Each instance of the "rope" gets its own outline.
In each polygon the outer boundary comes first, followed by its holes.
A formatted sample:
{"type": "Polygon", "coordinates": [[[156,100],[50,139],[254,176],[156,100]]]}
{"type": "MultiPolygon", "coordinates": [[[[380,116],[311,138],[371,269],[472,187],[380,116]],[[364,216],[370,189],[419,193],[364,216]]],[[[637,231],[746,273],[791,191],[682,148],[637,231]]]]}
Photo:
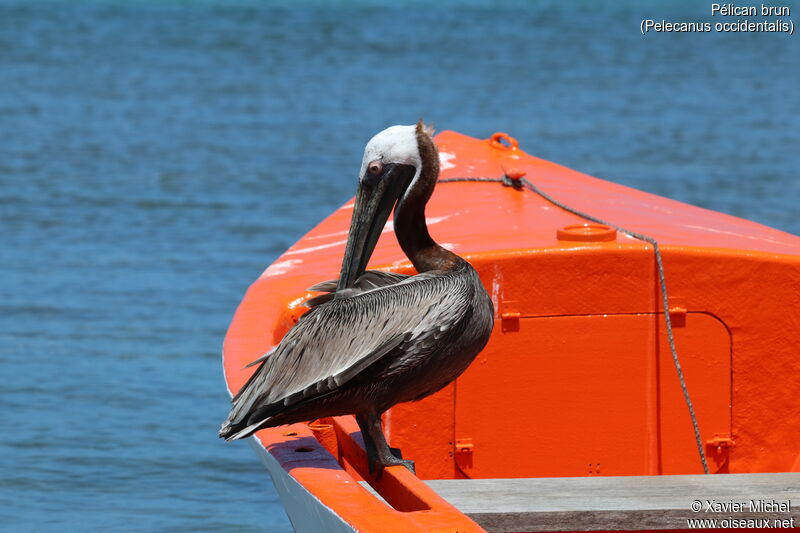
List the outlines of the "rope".
{"type": "Polygon", "coordinates": [[[632,231],[594,216],[571,207],[557,200],[523,177],[511,178],[505,173],[502,178],[476,177],[460,177],[440,179],[439,183],[458,182],[495,182],[520,190],[524,187],[539,195],[552,204],[562,209],[587,220],[608,226],[639,240],[646,242],[652,245],[655,254],[662,298],[666,328],[671,354],[683,394],[692,422],[697,447],[704,473],[709,475],[709,470],[696,416],[685,381],[683,372],[676,349],[671,320],[668,308],[668,297],[662,257],[658,242],[652,237],[632,231]]]}

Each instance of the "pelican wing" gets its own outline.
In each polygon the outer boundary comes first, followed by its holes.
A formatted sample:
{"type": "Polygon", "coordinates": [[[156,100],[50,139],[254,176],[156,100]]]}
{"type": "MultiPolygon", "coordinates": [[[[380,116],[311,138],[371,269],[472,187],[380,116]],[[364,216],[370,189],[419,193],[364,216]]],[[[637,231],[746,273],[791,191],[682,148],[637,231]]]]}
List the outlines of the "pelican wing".
{"type": "MultiPolygon", "coordinates": [[[[368,270],[356,280],[354,287],[349,288],[344,291],[347,295],[352,296],[370,290],[395,284],[411,277],[404,274],[373,270],[368,270]]],[[[304,305],[310,309],[334,299],[339,279],[334,279],[318,283],[313,286],[308,288],[309,291],[320,292],[324,292],[325,294],[310,298],[304,302],[304,305]]],[[[269,357],[274,353],[275,348],[246,365],[245,369],[257,365],[269,357]]]]}
{"type": "Polygon", "coordinates": [[[465,304],[471,295],[468,288],[454,277],[439,271],[433,271],[406,278],[397,283],[365,291],[349,297],[334,299],[309,311],[289,332],[234,398],[232,411],[220,434],[231,440],[249,435],[276,414],[300,402],[330,393],[341,387],[368,367],[389,354],[402,353],[404,363],[398,366],[390,361],[386,366],[387,371],[399,371],[422,359],[449,324],[456,322],[469,306],[465,304]]]}
{"type": "MultiPolygon", "coordinates": [[[[373,270],[366,270],[356,281],[352,288],[346,289],[348,295],[353,295],[370,290],[395,284],[410,277],[403,274],[373,270]]],[[[309,299],[304,303],[307,307],[312,308],[329,301],[333,300],[339,279],[335,279],[319,283],[309,288],[308,291],[322,292],[326,293],[309,299]]]]}

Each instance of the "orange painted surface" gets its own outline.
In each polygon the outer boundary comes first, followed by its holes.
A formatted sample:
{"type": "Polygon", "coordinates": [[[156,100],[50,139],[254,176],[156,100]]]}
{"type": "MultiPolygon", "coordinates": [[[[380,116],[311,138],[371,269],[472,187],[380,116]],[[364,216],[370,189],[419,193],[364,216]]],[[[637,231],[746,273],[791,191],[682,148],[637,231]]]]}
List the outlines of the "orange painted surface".
{"type": "MultiPolygon", "coordinates": [[[[496,327],[488,347],[460,379],[429,399],[392,408],[383,419],[390,442],[415,461],[421,478],[682,474],[702,472],[688,415],[666,341],[654,256],[650,246],[620,234],[581,228],[585,221],[558,208],[533,193],[489,183],[441,183],[426,209],[431,233],[436,240],[472,262],[496,304],[496,327]]],[[[759,472],[798,471],[800,459],[800,238],[774,229],[602,181],[492,141],[445,132],[436,137],[442,156],[443,178],[459,176],[498,176],[513,167],[553,197],[574,207],[659,240],[664,259],[677,347],[713,472],[759,472]]],[[[384,497],[407,511],[391,509],[351,481],[359,475],[357,448],[346,436],[355,426],[346,418],[337,420],[338,430],[316,430],[323,446],[304,425],[260,431],[256,437],[280,459],[287,471],[351,524],[365,531],[422,530],[444,523],[468,529],[475,525],[425,491],[423,484],[400,467],[393,467],[391,481],[378,486],[384,497]],[[297,447],[309,447],[313,452],[295,452],[297,447]]],[[[224,344],[224,366],[229,389],[236,392],[253,370],[242,367],[274,346],[302,312],[307,287],[338,275],[353,204],[348,202],[289,249],[252,285],[236,313],[224,344]]],[[[369,266],[412,273],[388,225],[369,266]]]]}
{"type": "Polygon", "coordinates": [[[319,500],[360,531],[370,532],[403,533],[414,531],[427,531],[443,533],[477,533],[483,531],[478,525],[451,506],[406,469],[398,466],[387,468],[379,482],[369,478],[365,454],[356,423],[351,417],[342,417],[316,426],[328,426],[322,431],[331,433],[338,446],[334,453],[314,436],[314,432],[304,424],[262,430],[257,437],[273,457],[299,482],[315,495],[319,500]],[[362,479],[362,474],[384,498],[389,505],[382,503],[356,481],[362,479]]]}
{"type": "MultiPolygon", "coordinates": [[[[696,449],[695,440],[668,346],[661,314],[613,314],[522,318],[517,332],[506,335],[508,341],[488,347],[459,381],[456,391],[455,440],[468,440],[474,445],[468,453],[456,451],[457,465],[464,475],[473,478],[703,473],[696,449]],[[512,422],[488,432],[483,422],[499,413],[512,422]],[[502,394],[487,394],[483,391],[502,391],[502,394]]],[[[710,434],[730,434],[730,338],[724,325],[710,315],[690,313],[683,326],[674,328],[677,343],[687,355],[683,367],[693,397],[700,426],[710,434]],[[703,353],[703,359],[689,356],[694,353],[703,353]]],[[[712,473],[728,466],[710,464],[712,473]]]]}

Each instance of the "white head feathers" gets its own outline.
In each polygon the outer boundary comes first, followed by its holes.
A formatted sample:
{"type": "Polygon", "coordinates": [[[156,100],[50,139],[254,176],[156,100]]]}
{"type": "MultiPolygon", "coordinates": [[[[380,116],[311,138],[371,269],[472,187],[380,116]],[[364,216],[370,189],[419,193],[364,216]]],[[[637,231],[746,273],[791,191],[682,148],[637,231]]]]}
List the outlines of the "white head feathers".
{"type": "Polygon", "coordinates": [[[388,128],[378,133],[367,143],[359,176],[363,177],[370,162],[378,160],[385,164],[390,163],[413,165],[417,170],[416,174],[419,174],[422,164],[417,141],[415,125],[396,125],[388,128]]]}

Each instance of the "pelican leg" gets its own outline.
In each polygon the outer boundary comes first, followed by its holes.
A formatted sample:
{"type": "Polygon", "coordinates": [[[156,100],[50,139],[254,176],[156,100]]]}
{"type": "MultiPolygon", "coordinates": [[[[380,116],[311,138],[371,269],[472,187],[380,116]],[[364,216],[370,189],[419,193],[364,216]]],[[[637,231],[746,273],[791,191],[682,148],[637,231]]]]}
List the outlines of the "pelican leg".
{"type": "Polygon", "coordinates": [[[375,443],[372,438],[369,429],[369,423],[366,415],[358,414],[355,417],[361,431],[362,438],[364,442],[368,465],[370,474],[375,475],[377,460],[377,453],[375,443]]]}
{"type": "Polygon", "coordinates": [[[401,450],[389,448],[382,430],[380,416],[376,413],[373,412],[362,415],[356,415],[356,419],[360,427],[365,445],[370,474],[374,475],[379,480],[385,466],[402,465],[409,469],[413,473],[415,473],[415,465],[413,461],[409,460],[404,460],[399,456],[401,450]],[[397,455],[392,452],[396,450],[397,455]]]}

